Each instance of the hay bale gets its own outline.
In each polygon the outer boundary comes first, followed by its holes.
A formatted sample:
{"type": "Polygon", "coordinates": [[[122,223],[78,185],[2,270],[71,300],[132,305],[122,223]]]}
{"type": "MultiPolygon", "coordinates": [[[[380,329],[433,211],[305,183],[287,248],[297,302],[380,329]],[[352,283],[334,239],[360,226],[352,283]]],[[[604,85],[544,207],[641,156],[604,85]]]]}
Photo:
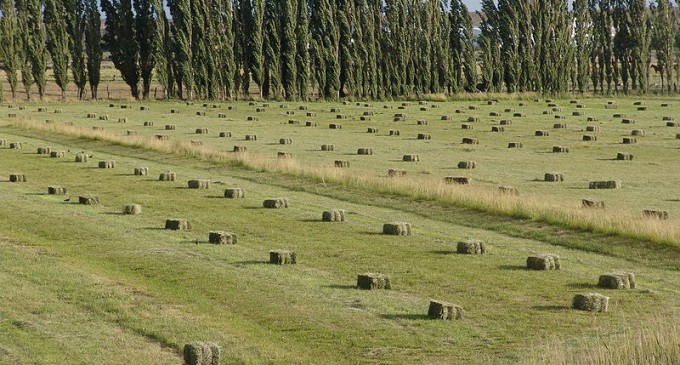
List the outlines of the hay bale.
{"type": "Polygon", "coordinates": [[[171,171],[167,171],[162,173],[159,175],[159,181],[175,181],[176,179],[176,173],[171,171]]]}
{"type": "Polygon", "coordinates": [[[208,129],[206,128],[198,128],[195,130],[195,134],[208,134],[208,129]]]}
{"type": "Polygon", "coordinates": [[[680,133],[678,134],[676,134],[676,139],[680,139],[680,133]]]}
{"type": "Polygon", "coordinates": [[[583,141],[597,141],[597,136],[591,135],[583,135],[582,138],[583,141]]]}
{"type": "Polygon", "coordinates": [[[640,106],[642,107],[638,107],[637,110],[640,111],[647,111],[648,109],[648,107],[644,106],[640,106]]]}
{"type": "Polygon", "coordinates": [[[108,169],[115,168],[115,161],[111,160],[106,160],[108,161],[99,161],[98,164],[98,168],[104,169],[108,169]]]}
{"type": "Polygon", "coordinates": [[[161,141],[165,141],[169,140],[169,136],[167,135],[158,134],[153,136],[157,140],[161,141]]]}
{"type": "Polygon", "coordinates": [[[600,131],[600,127],[598,126],[586,126],[586,131],[589,132],[598,132],[600,131]]]}
{"type": "Polygon", "coordinates": [[[396,113],[395,115],[394,113],[394,118],[402,118],[400,119],[406,118],[406,114],[404,113],[396,113]]]}
{"type": "Polygon", "coordinates": [[[126,117],[123,117],[118,119],[118,123],[127,123],[127,121],[128,121],[126,117]]]}
{"type": "Polygon", "coordinates": [[[285,198],[274,198],[272,199],[267,199],[263,201],[262,205],[264,208],[273,209],[283,208],[287,208],[289,207],[288,200],[285,198]]]}
{"type": "Polygon", "coordinates": [[[147,176],[149,172],[149,168],[147,167],[141,166],[143,167],[138,167],[134,168],[133,172],[135,176],[147,176]]]}
{"type": "Polygon", "coordinates": [[[492,126],[491,128],[491,132],[503,132],[505,131],[504,127],[500,126],[492,126]]]}
{"type": "Polygon", "coordinates": [[[97,114],[95,113],[87,113],[86,117],[89,119],[95,119],[97,118],[97,114]]]}
{"type": "Polygon", "coordinates": [[[37,150],[37,154],[41,155],[45,155],[43,154],[49,155],[51,152],[51,148],[49,147],[38,147],[37,150]]]}
{"type": "Polygon", "coordinates": [[[7,140],[5,139],[0,139],[0,146],[4,146],[7,145],[7,140]]]}
{"type": "Polygon", "coordinates": [[[80,195],[78,199],[79,204],[84,205],[97,205],[101,202],[100,201],[98,197],[94,195],[80,195]]]}
{"type": "Polygon", "coordinates": [[[625,118],[626,116],[626,114],[620,113],[615,113],[617,114],[613,114],[613,118],[625,118]]]}
{"type": "Polygon", "coordinates": [[[589,183],[589,189],[617,189],[621,188],[621,182],[619,181],[615,181],[611,180],[613,181],[593,181],[589,183]]]}
{"type": "Polygon", "coordinates": [[[569,147],[557,146],[553,146],[552,148],[552,152],[555,153],[569,153],[569,147]]]}
{"type": "Polygon", "coordinates": [[[573,111],[572,114],[572,116],[583,116],[583,112],[579,111],[573,111]]]}
{"type": "Polygon", "coordinates": [[[324,151],[334,151],[334,145],[332,144],[324,144],[322,145],[321,146],[321,150],[324,151]]]}
{"type": "Polygon", "coordinates": [[[635,129],[631,131],[631,135],[634,136],[645,136],[645,131],[640,129],[635,129]]]}
{"type": "Polygon", "coordinates": [[[245,146],[234,146],[233,148],[233,152],[238,153],[246,153],[247,151],[247,147],[245,146]]]}
{"type": "Polygon", "coordinates": [[[232,133],[228,131],[221,131],[223,132],[219,132],[219,137],[222,138],[231,137],[232,135],[232,133]]]}
{"type": "Polygon", "coordinates": [[[335,160],[334,163],[334,167],[339,168],[349,168],[350,166],[350,161],[342,160],[335,160]]]}
{"type": "Polygon", "coordinates": [[[523,144],[520,142],[512,142],[508,143],[508,148],[523,148],[523,144]]]}
{"type": "Polygon", "coordinates": [[[389,169],[388,172],[388,176],[391,177],[401,177],[406,175],[408,173],[404,170],[389,169]]]}
{"type": "Polygon", "coordinates": [[[467,118],[467,122],[473,123],[474,122],[479,122],[479,119],[480,118],[471,116],[467,118]]]}
{"type": "Polygon", "coordinates": [[[453,116],[449,115],[442,115],[440,118],[440,120],[445,121],[449,121],[453,120],[453,116]]]}
{"type": "Polygon", "coordinates": [[[663,119],[661,120],[666,121],[674,121],[674,117],[670,116],[665,116],[661,118],[663,119]]]}
{"type": "Polygon", "coordinates": [[[9,149],[14,149],[19,150],[17,149],[22,149],[23,146],[21,142],[13,142],[9,143],[9,149]]]}
{"type": "Polygon", "coordinates": [[[91,128],[94,130],[97,131],[102,131],[105,129],[102,127],[95,126],[91,128]]]}
{"type": "Polygon", "coordinates": [[[598,121],[598,119],[594,117],[588,117],[587,120],[589,122],[593,122],[598,121]]]}
{"type": "Polygon", "coordinates": [[[277,153],[277,158],[282,159],[292,159],[293,157],[292,153],[288,152],[281,152],[281,151],[277,153]]]}
{"type": "Polygon", "coordinates": [[[461,124],[461,128],[467,130],[472,130],[475,128],[471,125],[466,123],[462,123],[464,124],[461,124]]]}
{"type": "Polygon", "coordinates": [[[132,130],[127,130],[126,133],[126,135],[131,136],[139,134],[136,131],[132,130]]]}
{"type": "Polygon", "coordinates": [[[347,117],[345,115],[341,114],[337,114],[336,117],[336,119],[347,119],[347,117]]]}
{"type": "Polygon", "coordinates": [[[331,108],[330,111],[332,113],[340,113],[341,111],[341,109],[339,108],[331,108]]]}
{"type": "Polygon", "coordinates": [[[196,114],[198,116],[204,116],[206,115],[205,111],[197,111],[196,114]]]}
{"type": "Polygon", "coordinates": [[[384,289],[392,289],[391,284],[390,278],[384,274],[376,273],[364,273],[362,274],[358,274],[357,283],[357,288],[365,290],[384,289]]]}
{"type": "Polygon", "coordinates": [[[622,143],[625,144],[635,144],[637,142],[635,137],[624,137],[622,143]]]}
{"type": "Polygon", "coordinates": [[[591,199],[582,199],[582,204],[581,204],[583,208],[587,208],[604,209],[605,207],[605,202],[591,199]]]}
{"type": "Polygon", "coordinates": [[[192,180],[188,180],[187,185],[188,183],[188,188],[193,189],[210,189],[210,182],[209,180],[201,179],[196,179],[192,180]]]}
{"type": "Polygon", "coordinates": [[[643,210],[643,216],[647,218],[652,218],[656,219],[665,220],[669,219],[669,215],[668,211],[664,210],[656,210],[647,209],[643,210]]]}
{"type": "Polygon", "coordinates": [[[241,188],[229,188],[224,190],[224,196],[225,198],[236,199],[245,198],[245,190],[241,188]]]}
{"type": "Polygon", "coordinates": [[[152,121],[145,121],[143,124],[143,126],[147,127],[154,126],[154,122],[152,121]]]}
{"type": "Polygon", "coordinates": [[[521,113],[515,113],[514,112],[513,117],[520,118],[522,118],[526,116],[525,114],[521,113]]]}
{"type": "Polygon", "coordinates": [[[308,106],[304,105],[302,105],[298,107],[298,110],[303,111],[304,111],[308,110],[308,106]]]}
{"type": "Polygon", "coordinates": [[[634,273],[630,272],[618,272],[616,273],[610,273],[599,276],[599,278],[597,286],[601,288],[614,289],[635,289],[636,286],[634,273]]]}
{"type": "Polygon", "coordinates": [[[610,298],[598,293],[586,293],[582,294],[576,294],[573,299],[572,306],[573,309],[595,312],[607,312],[608,308],[608,302],[610,298]]]}
{"type": "Polygon", "coordinates": [[[318,126],[318,123],[317,122],[307,121],[305,123],[306,128],[307,127],[314,127],[318,126]]]}
{"type": "Polygon", "coordinates": [[[306,115],[308,117],[316,117],[316,113],[314,112],[307,112],[306,115]]]}
{"type": "Polygon", "coordinates": [[[490,112],[489,115],[491,117],[500,117],[501,115],[500,113],[496,112],[490,112]]]}
{"type": "Polygon", "coordinates": [[[533,256],[528,256],[526,263],[528,269],[537,270],[561,270],[561,264],[559,255],[545,253],[547,254],[540,254],[533,256]]]}
{"type": "Polygon", "coordinates": [[[563,123],[555,123],[554,125],[553,123],[553,128],[556,129],[565,129],[567,128],[567,124],[563,123]]]}
{"type": "Polygon", "coordinates": [[[209,342],[192,342],[185,345],[183,351],[185,365],[220,365],[220,355],[221,349],[217,344],[209,342]]]}
{"type": "Polygon", "coordinates": [[[518,189],[514,187],[506,186],[500,186],[499,185],[498,190],[501,194],[508,195],[512,195],[519,196],[520,194],[518,189]]]}
{"type": "Polygon", "coordinates": [[[416,162],[420,161],[419,155],[417,154],[406,154],[402,156],[402,161],[407,162],[416,162]]]}
{"type": "Polygon", "coordinates": [[[444,181],[446,184],[450,184],[469,185],[472,181],[472,179],[467,177],[455,176],[448,176],[444,177],[444,181]]]}
{"type": "Polygon", "coordinates": [[[17,114],[15,113],[8,113],[8,118],[16,118],[17,116],[17,114]]]}
{"type": "Polygon", "coordinates": [[[378,133],[378,128],[370,127],[367,128],[367,133],[374,134],[374,133],[378,133]]]}
{"type": "Polygon", "coordinates": [[[428,125],[428,122],[425,120],[418,120],[417,123],[417,125],[428,125]]]}
{"type": "Polygon", "coordinates": [[[99,116],[98,120],[104,121],[108,121],[109,120],[109,116],[107,115],[101,115],[103,116],[99,116]]]}
{"type": "Polygon", "coordinates": [[[623,119],[621,123],[624,124],[635,124],[635,121],[631,119],[623,119]]]}
{"type": "Polygon", "coordinates": [[[333,123],[329,124],[329,129],[342,129],[342,125],[340,124],[333,123]]]}
{"type": "Polygon", "coordinates": [[[504,109],[504,112],[507,113],[514,113],[515,111],[515,109],[513,108],[508,108],[504,109]]]}
{"type": "Polygon", "coordinates": [[[179,114],[180,112],[180,110],[178,109],[171,109],[170,112],[172,114],[179,114]]]}
{"type": "Polygon", "coordinates": [[[545,115],[552,115],[553,113],[553,111],[551,110],[544,110],[542,114],[545,115]]]}
{"type": "Polygon", "coordinates": [[[459,320],[463,319],[464,313],[463,309],[461,306],[446,302],[431,299],[428,310],[428,317],[432,319],[451,320],[459,320]]]}
{"type": "Polygon", "coordinates": [[[208,242],[212,244],[237,244],[237,235],[233,233],[229,232],[219,231],[210,231],[209,233],[208,242]]]}
{"type": "Polygon", "coordinates": [[[462,144],[479,144],[478,140],[476,138],[472,138],[466,137],[462,139],[462,144]]]}
{"type": "Polygon", "coordinates": [[[390,130],[389,133],[390,136],[400,136],[400,131],[398,130],[390,130]]]}
{"type": "Polygon", "coordinates": [[[322,216],[322,221],[327,222],[344,222],[346,213],[345,210],[333,209],[334,210],[323,211],[322,216]]]}
{"type": "Polygon", "coordinates": [[[410,223],[402,222],[393,222],[391,223],[385,223],[383,226],[383,234],[389,235],[410,236],[412,232],[410,223]]]}
{"type": "Polygon", "coordinates": [[[292,139],[290,138],[282,138],[280,139],[279,140],[279,144],[286,145],[292,144],[292,139]]]}
{"type": "Polygon", "coordinates": [[[22,173],[11,173],[13,174],[9,174],[9,181],[12,182],[26,182],[26,175],[22,173]]]}
{"type": "Polygon", "coordinates": [[[67,193],[67,189],[65,187],[61,186],[48,186],[48,194],[51,195],[64,195],[67,193]]]}
{"type": "Polygon", "coordinates": [[[546,137],[544,136],[549,136],[549,131],[536,130],[534,135],[537,136],[546,137]]]}
{"type": "Polygon", "coordinates": [[[76,154],[75,158],[75,162],[88,162],[90,156],[84,153],[78,153],[80,154],[76,154]]]}
{"type": "Polygon", "coordinates": [[[478,240],[468,240],[464,241],[457,242],[457,252],[461,254],[484,254],[486,251],[486,249],[484,241],[478,240]]]}
{"type": "Polygon", "coordinates": [[[360,148],[357,150],[357,154],[360,155],[372,155],[373,153],[373,148],[371,147],[366,147],[364,148],[360,148]]]}
{"type": "Polygon", "coordinates": [[[549,182],[559,182],[564,181],[564,177],[562,173],[545,173],[544,177],[544,181],[549,182]]]}
{"type": "Polygon", "coordinates": [[[633,154],[629,153],[617,153],[616,161],[617,160],[633,160],[633,154]]]}
{"type": "Polygon", "coordinates": [[[169,125],[165,125],[165,130],[174,130],[176,129],[176,125],[172,124],[167,124],[169,125]]]}
{"type": "Polygon", "coordinates": [[[289,264],[297,264],[297,256],[294,251],[282,250],[269,250],[269,258],[270,256],[269,263],[272,264],[280,265],[289,264]]]}
{"type": "Polygon", "coordinates": [[[142,206],[138,204],[132,204],[124,206],[123,210],[123,214],[130,215],[137,215],[142,213],[142,206]]]}
{"type": "Polygon", "coordinates": [[[189,230],[191,229],[191,225],[189,221],[185,219],[167,219],[165,223],[165,229],[168,230],[189,230]]]}
{"type": "Polygon", "coordinates": [[[498,123],[501,125],[511,125],[513,121],[505,119],[507,120],[502,120],[498,123]]]}
{"type": "Polygon", "coordinates": [[[475,169],[476,167],[476,162],[474,161],[460,161],[457,165],[458,168],[461,169],[475,169]]]}
{"type": "Polygon", "coordinates": [[[217,116],[219,118],[227,118],[227,114],[225,113],[218,113],[217,116]]]}
{"type": "Polygon", "coordinates": [[[668,127],[676,127],[680,126],[680,122],[667,122],[666,125],[668,127]]]}

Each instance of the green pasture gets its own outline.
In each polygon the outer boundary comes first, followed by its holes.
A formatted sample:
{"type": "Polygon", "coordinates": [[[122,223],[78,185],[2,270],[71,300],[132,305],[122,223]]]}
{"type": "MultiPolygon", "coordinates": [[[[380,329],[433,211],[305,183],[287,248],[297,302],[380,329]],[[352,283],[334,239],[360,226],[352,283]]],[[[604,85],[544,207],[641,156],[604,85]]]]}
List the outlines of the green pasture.
{"type": "Polygon", "coordinates": [[[555,341],[600,340],[643,323],[677,317],[680,295],[679,248],[641,240],[570,230],[541,223],[490,215],[430,201],[313,181],[298,177],[116,144],[96,139],[82,139],[12,126],[13,120],[71,122],[79,128],[103,127],[105,132],[123,136],[130,130],[141,136],[168,135],[171,140],[202,140],[203,146],[230,151],[235,146],[247,146],[249,154],[276,161],[278,152],[290,152],[299,165],[329,167],[337,160],[349,160],[352,173],[386,178],[390,168],[439,181],[445,176],[467,176],[480,186],[510,185],[556,206],[578,206],[586,196],[607,201],[607,210],[639,212],[647,207],[668,210],[672,219],[659,224],[677,224],[678,127],[667,127],[662,118],[677,111],[671,100],[643,99],[648,110],[637,110],[636,99],[618,99],[618,109],[605,109],[606,99],[586,98],[575,104],[559,99],[553,108],[544,100],[502,100],[492,106],[483,101],[417,104],[387,103],[308,103],[230,104],[128,103],[73,103],[17,104],[3,112],[0,139],[23,144],[19,151],[0,146],[0,227],[0,364],[180,364],[183,344],[196,340],[217,342],[222,348],[222,363],[378,364],[525,363],[527,354],[555,341]],[[598,291],[610,297],[610,312],[594,314],[569,309],[574,293],[598,291]],[[596,288],[598,275],[613,271],[635,271],[639,288],[619,291],[596,288]],[[460,304],[466,311],[462,321],[439,321],[426,318],[430,298],[460,304]],[[560,254],[564,268],[559,271],[525,271],[526,256],[545,252],[560,254]],[[366,291],[355,289],[357,273],[380,272],[391,276],[394,290],[366,291]],[[455,254],[457,241],[478,238],[488,243],[488,253],[480,256],[455,254]],[[299,256],[298,265],[267,265],[269,249],[293,249],[299,256]],[[383,222],[404,221],[413,224],[414,236],[396,237],[381,234],[383,222]],[[224,230],[238,234],[238,245],[207,245],[210,230],[224,230]],[[321,211],[336,208],[348,211],[346,223],[321,223],[321,211]],[[588,190],[589,180],[622,180],[622,190],[588,190]],[[189,232],[163,230],[167,218],[187,218],[193,226],[189,232]],[[287,197],[288,209],[263,209],[264,198],[287,197]],[[225,199],[222,191],[235,186],[247,190],[245,199],[225,199]],[[78,195],[93,194],[102,200],[99,206],[78,205],[78,195]],[[188,179],[210,179],[209,190],[187,189],[188,179]],[[142,204],[143,213],[134,217],[121,214],[125,204],[142,204]],[[646,130],[633,146],[620,143],[634,129],[646,130]],[[546,172],[564,172],[566,182],[541,181],[546,172]],[[66,153],[61,159],[35,153],[41,146],[66,153]],[[66,186],[68,195],[47,195],[48,185],[66,186]],[[9,183],[9,173],[26,173],[27,183],[9,183]],[[164,170],[178,173],[175,182],[157,181],[164,170]],[[457,169],[458,161],[477,161],[476,170],[457,169]],[[633,161],[614,161],[618,152],[634,153],[633,161]],[[420,163],[401,162],[403,154],[419,154],[420,163]],[[490,132],[503,119],[513,120],[502,132],[490,132]],[[93,156],[86,163],[73,162],[76,152],[93,156]],[[115,159],[115,169],[99,169],[97,163],[115,159]],[[134,167],[149,167],[149,176],[134,176],[134,167]],[[357,156],[357,148],[373,147],[374,155],[357,156]],[[570,153],[551,153],[553,146],[570,147],[570,153]],[[636,124],[622,124],[616,113],[623,113],[636,124]],[[582,134],[598,135],[596,142],[582,142],[582,134]],[[478,145],[462,145],[462,138],[478,138],[478,145]],[[523,149],[507,149],[508,142],[523,142],[523,149]],[[321,152],[320,144],[333,144],[336,150],[321,152]],[[547,137],[534,137],[536,129],[550,131],[547,137]],[[600,126],[600,132],[584,132],[587,125],[600,126]],[[431,134],[431,140],[417,140],[417,133],[431,134]],[[405,121],[394,121],[395,113],[406,113],[405,121]],[[245,141],[245,134],[257,134],[257,141],[245,141]],[[567,129],[552,129],[555,123],[567,123],[567,129]],[[279,145],[280,138],[292,138],[292,144],[279,145]],[[366,111],[373,112],[368,121],[359,120],[366,111]],[[232,137],[218,138],[221,131],[231,131],[232,137]],[[198,128],[208,128],[208,134],[195,134],[198,128]],[[329,129],[331,123],[343,124],[341,129],[329,129]],[[475,128],[462,130],[463,122],[475,128]]]}

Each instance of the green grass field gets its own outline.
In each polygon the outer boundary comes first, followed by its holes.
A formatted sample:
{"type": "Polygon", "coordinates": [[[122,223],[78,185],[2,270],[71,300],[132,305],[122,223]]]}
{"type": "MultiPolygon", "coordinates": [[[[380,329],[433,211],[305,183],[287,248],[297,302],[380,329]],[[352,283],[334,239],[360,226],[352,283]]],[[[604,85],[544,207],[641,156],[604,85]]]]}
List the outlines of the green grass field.
{"type": "MultiPolygon", "coordinates": [[[[662,118],[678,111],[671,99],[617,99],[618,109],[606,109],[607,99],[585,98],[577,101],[502,100],[491,106],[485,100],[444,103],[317,103],[222,104],[136,103],[66,103],[18,104],[1,114],[0,139],[23,143],[20,151],[0,145],[0,287],[4,296],[0,316],[0,363],[180,364],[183,344],[197,340],[215,341],[222,346],[222,363],[382,364],[387,363],[522,363],[545,360],[536,355],[557,348],[552,363],[640,328],[660,329],[658,324],[677,315],[680,293],[677,170],[680,127],[668,127],[662,118]],[[569,309],[574,293],[597,291],[610,297],[609,313],[592,314],[569,309]],[[595,288],[599,274],[622,270],[636,272],[638,289],[626,291],[595,288]],[[466,310],[463,321],[439,321],[426,318],[430,298],[460,304],[466,310]],[[527,255],[549,252],[561,255],[564,270],[543,272],[524,270],[527,255]],[[392,277],[393,291],[355,290],[357,273],[379,271],[392,277]],[[294,249],[300,257],[297,266],[266,265],[270,249],[294,249]],[[489,246],[487,255],[456,255],[457,241],[482,238],[489,246]],[[414,226],[414,236],[400,237],[381,235],[383,222],[406,221],[414,226]],[[220,246],[206,244],[211,229],[237,233],[238,245],[220,246]],[[321,212],[333,208],[348,210],[344,223],[321,223],[321,212]],[[186,218],[193,224],[190,231],[163,230],[167,218],[186,218]],[[621,180],[621,190],[589,190],[588,183],[595,180],[621,180]],[[292,205],[287,209],[263,209],[263,199],[285,196],[292,205]],[[580,207],[583,197],[606,201],[606,210],[587,210],[580,207]],[[669,220],[643,218],[642,209],[667,210],[669,220]],[[78,205],[78,195],[95,194],[102,200],[99,206],[78,205]],[[188,179],[210,179],[210,190],[187,189],[188,179]],[[224,199],[224,188],[244,187],[245,199],[224,199]],[[471,185],[444,185],[444,176],[471,177],[471,185]],[[143,215],[121,215],[124,204],[142,204],[143,215]],[[634,128],[646,131],[634,145],[621,144],[634,128]],[[66,153],[62,159],[35,154],[41,146],[66,153]],[[565,182],[542,182],[546,172],[563,172],[565,182]],[[517,187],[521,196],[505,196],[497,192],[499,185],[517,187]],[[159,173],[170,170],[177,173],[177,182],[158,181],[159,173]],[[50,184],[68,188],[66,196],[47,195],[50,184]],[[17,172],[27,174],[27,183],[9,183],[8,175],[17,172]],[[490,132],[503,118],[512,121],[503,132],[490,132]],[[98,161],[116,160],[115,169],[97,169],[98,161]],[[477,169],[457,169],[458,161],[476,161],[477,169]],[[92,156],[88,162],[76,163],[73,156],[82,151],[92,156]],[[406,170],[406,177],[388,178],[387,169],[406,170]],[[134,176],[134,167],[149,166],[149,176],[134,176]],[[618,152],[634,154],[633,161],[615,161],[618,152]],[[420,162],[402,162],[403,154],[419,154],[420,162]],[[349,169],[333,168],[334,160],[350,161],[349,169]],[[570,153],[552,153],[553,146],[569,147],[570,153]],[[636,124],[625,124],[613,114],[624,114],[636,124]],[[247,154],[232,153],[233,146],[247,146],[247,154]],[[358,148],[373,148],[373,155],[357,155],[358,148]],[[477,138],[480,144],[462,145],[462,138],[477,138]],[[583,134],[597,135],[598,141],[582,142],[583,134]],[[293,159],[277,159],[277,152],[291,152],[293,159]],[[507,149],[509,142],[522,142],[522,149],[507,149]],[[334,144],[334,151],[321,151],[321,144],[334,144]],[[394,121],[396,113],[406,113],[405,121],[394,121]],[[599,126],[600,132],[585,132],[586,126],[599,126]],[[535,137],[536,130],[549,131],[549,136],[535,137]],[[419,133],[432,135],[430,140],[416,139],[419,133]],[[169,141],[157,141],[154,135],[168,135],[169,141]],[[257,135],[257,141],[245,141],[246,134],[257,135]],[[281,138],[291,138],[292,144],[279,144],[281,138]],[[567,128],[553,129],[555,123],[566,123],[567,128]],[[649,110],[638,110],[640,100],[649,110]],[[464,122],[475,129],[461,129],[464,122]]],[[[675,327],[666,337],[678,339],[675,327]]]]}

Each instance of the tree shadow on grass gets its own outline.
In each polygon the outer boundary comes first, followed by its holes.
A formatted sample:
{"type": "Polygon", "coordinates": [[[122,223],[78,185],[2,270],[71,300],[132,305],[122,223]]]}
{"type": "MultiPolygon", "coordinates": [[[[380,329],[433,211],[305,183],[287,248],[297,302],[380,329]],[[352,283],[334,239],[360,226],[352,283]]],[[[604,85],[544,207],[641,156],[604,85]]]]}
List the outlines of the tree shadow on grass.
{"type": "Polygon", "coordinates": [[[570,310],[571,308],[570,306],[560,305],[540,305],[536,306],[532,306],[531,309],[540,311],[553,312],[560,312],[570,310]]]}
{"type": "Polygon", "coordinates": [[[390,320],[425,320],[430,318],[425,314],[409,314],[403,313],[405,314],[381,314],[380,317],[390,320]]]}
{"type": "Polygon", "coordinates": [[[433,254],[444,255],[450,255],[457,254],[457,251],[451,250],[434,250],[429,252],[433,254]]]}
{"type": "Polygon", "coordinates": [[[264,265],[269,264],[269,262],[264,260],[247,260],[243,261],[240,261],[232,262],[233,265],[241,266],[252,265],[264,265]]]}
{"type": "Polygon", "coordinates": [[[360,231],[356,233],[363,235],[366,235],[379,236],[384,234],[382,232],[372,231],[360,231]]]}
{"type": "Polygon", "coordinates": [[[339,284],[331,284],[327,285],[323,285],[322,287],[326,288],[335,289],[339,289],[348,290],[350,289],[355,290],[357,287],[355,285],[339,284]]]}
{"type": "Polygon", "coordinates": [[[596,284],[588,283],[570,283],[566,285],[569,286],[567,287],[578,289],[592,289],[597,288],[597,285],[596,284]]]}
{"type": "Polygon", "coordinates": [[[499,269],[504,270],[516,271],[519,270],[527,270],[526,266],[522,265],[501,265],[500,264],[499,269]]]}

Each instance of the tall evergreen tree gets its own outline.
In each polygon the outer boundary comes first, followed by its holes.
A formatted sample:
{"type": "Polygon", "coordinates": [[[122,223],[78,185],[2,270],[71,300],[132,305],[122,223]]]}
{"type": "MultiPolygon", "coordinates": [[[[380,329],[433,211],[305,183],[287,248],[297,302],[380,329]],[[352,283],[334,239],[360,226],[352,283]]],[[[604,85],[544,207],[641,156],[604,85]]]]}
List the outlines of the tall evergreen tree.
{"type": "Polygon", "coordinates": [[[4,16],[0,20],[0,58],[3,62],[3,70],[5,71],[8,83],[9,83],[13,99],[16,99],[16,94],[18,82],[17,73],[20,67],[22,60],[20,56],[22,51],[20,34],[19,33],[19,26],[13,1],[2,1],[0,4],[0,10],[4,16]]]}
{"type": "Polygon", "coordinates": [[[236,44],[233,29],[233,23],[234,13],[232,5],[232,0],[216,0],[215,5],[216,14],[213,15],[215,24],[214,29],[216,30],[219,47],[216,51],[218,59],[217,65],[220,71],[222,98],[231,99],[234,95],[236,89],[235,74],[239,71],[236,67],[234,48],[236,44]]]}
{"type": "Polygon", "coordinates": [[[155,33],[153,37],[154,47],[155,68],[156,78],[163,88],[165,98],[168,99],[174,95],[174,76],[172,67],[174,62],[172,36],[170,29],[170,24],[162,4],[162,0],[153,0],[152,6],[155,12],[155,18],[157,23],[155,29],[155,33]]]}
{"type": "Polygon", "coordinates": [[[86,64],[88,81],[90,85],[91,96],[93,100],[98,98],[98,88],[100,81],[100,72],[102,59],[101,36],[101,15],[97,4],[97,0],[85,0],[85,51],[87,55],[87,60],[86,64]]]}
{"type": "Polygon", "coordinates": [[[482,20],[480,26],[481,33],[478,40],[481,56],[481,67],[482,83],[485,89],[499,92],[502,86],[503,78],[501,55],[500,20],[500,15],[496,6],[493,0],[482,0],[482,12],[477,13],[482,20]]]}
{"type": "Polygon", "coordinates": [[[473,45],[474,41],[472,31],[472,22],[467,8],[461,0],[451,0],[450,4],[451,30],[451,47],[457,49],[455,53],[457,58],[454,71],[458,80],[457,83],[461,88],[468,91],[472,91],[476,90],[477,76],[477,69],[474,46],[473,45]],[[461,71],[464,76],[464,81],[459,77],[461,71]]]}
{"type": "Polygon", "coordinates": [[[106,16],[106,31],[103,38],[110,51],[112,61],[121,74],[122,78],[130,88],[132,98],[139,99],[139,81],[140,77],[139,58],[139,44],[135,32],[135,17],[132,6],[131,0],[102,0],[102,8],[106,16]]]}
{"type": "Polygon", "coordinates": [[[85,96],[85,89],[87,81],[87,73],[85,57],[84,36],[86,32],[85,18],[86,0],[62,0],[66,11],[66,17],[65,17],[69,39],[69,47],[71,63],[71,72],[73,81],[77,88],[77,96],[81,101],[85,96]]]}
{"type": "Polygon", "coordinates": [[[62,99],[66,99],[66,88],[69,82],[68,68],[69,64],[70,56],[69,42],[70,38],[68,33],[67,22],[69,16],[63,2],[58,0],[45,0],[44,20],[50,26],[46,28],[46,47],[51,56],[54,76],[56,84],[60,87],[62,99]]]}
{"type": "Polygon", "coordinates": [[[46,32],[43,20],[42,4],[40,0],[17,0],[16,4],[22,36],[24,44],[24,50],[27,57],[25,61],[26,65],[22,69],[22,80],[26,89],[27,94],[30,100],[30,84],[34,81],[38,89],[39,96],[41,100],[45,93],[47,57],[47,53],[45,48],[46,42],[46,32]]]}
{"type": "Polygon", "coordinates": [[[582,93],[586,92],[590,74],[589,61],[592,50],[592,35],[593,29],[592,20],[588,11],[588,0],[574,0],[573,4],[574,20],[574,32],[575,54],[574,61],[576,77],[576,84],[578,92],[582,93]]]}
{"type": "Polygon", "coordinates": [[[193,65],[192,30],[191,5],[190,0],[169,0],[168,4],[172,18],[172,28],[175,49],[174,52],[176,58],[177,66],[175,69],[178,88],[180,98],[186,98],[193,101],[194,95],[194,78],[193,65]]]}
{"type": "Polygon", "coordinates": [[[535,15],[535,38],[538,45],[536,58],[537,72],[537,91],[553,95],[567,91],[570,72],[570,66],[572,52],[571,43],[572,30],[571,25],[572,20],[568,12],[565,0],[540,0],[537,4],[535,15]]]}
{"type": "Polygon", "coordinates": [[[281,45],[281,80],[285,98],[290,100],[297,97],[297,68],[296,64],[297,44],[297,34],[296,30],[298,21],[298,0],[284,0],[281,4],[281,18],[282,22],[281,45]]]}
{"type": "Polygon", "coordinates": [[[252,0],[252,14],[250,14],[250,22],[247,35],[248,39],[248,69],[250,73],[250,76],[255,84],[257,84],[260,90],[260,96],[262,96],[262,89],[264,77],[264,53],[263,49],[264,45],[264,26],[265,0],[252,0]]]}
{"type": "Polygon", "coordinates": [[[499,24],[499,34],[501,42],[501,57],[503,61],[504,81],[507,92],[512,93],[517,92],[519,87],[520,69],[522,63],[519,53],[520,34],[519,27],[519,15],[517,10],[511,0],[499,0],[498,4],[499,24]]]}
{"type": "Polygon", "coordinates": [[[279,98],[281,94],[281,32],[281,19],[279,15],[281,14],[280,3],[278,0],[265,0],[265,14],[263,19],[265,28],[263,51],[263,66],[262,97],[268,97],[279,98]]]}
{"type": "Polygon", "coordinates": [[[353,43],[353,30],[356,25],[354,22],[354,9],[353,0],[340,0],[338,5],[336,18],[338,23],[339,35],[339,44],[340,76],[340,96],[345,96],[345,92],[353,93],[354,86],[355,57],[353,43]]]}
{"type": "Polygon", "coordinates": [[[308,98],[309,90],[310,66],[310,62],[309,47],[310,43],[309,20],[309,11],[308,0],[297,0],[296,46],[296,87],[298,94],[298,98],[305,100],[308,98]]]}
{"type": "Polygon", "coordinates": [[[312,0],[312,12],[310,21],[311,25],[311,32],[313,40],[313,48],[317,70],[317,78],[320,95],[326,98],[338,98],[340,86],[340,69],[338,53],[339,41],[339,31],[334,17],[336,13],[334,3],[329,0],[312,0]]]}
{"type": "Polygon", "coordinates": [[[139,71],[142,81],[142,98],[147,99],[149,95],[153,71],[155,67],[155,54],[159,52],[155,49],[154,40],[157,25],[156,12],[154,8],[152,0],[134,0],[135,24],[135,31],[136,41],[138,45],[139,53],[139,71]]]}
{"type": "Polygon", "coordinates": [[[661,66],[661,84],[662,90],[665,88],[669,94],[672,89],[671,84],[673,69],[674,48],[675,38],[675,19],[673,6],[670,0],[657,0],[655,5],[652,6],[653,28],[653,38],[652,47],[655,52],[657,62],[657,66],[661,66]]]}

